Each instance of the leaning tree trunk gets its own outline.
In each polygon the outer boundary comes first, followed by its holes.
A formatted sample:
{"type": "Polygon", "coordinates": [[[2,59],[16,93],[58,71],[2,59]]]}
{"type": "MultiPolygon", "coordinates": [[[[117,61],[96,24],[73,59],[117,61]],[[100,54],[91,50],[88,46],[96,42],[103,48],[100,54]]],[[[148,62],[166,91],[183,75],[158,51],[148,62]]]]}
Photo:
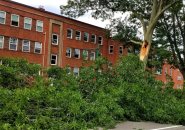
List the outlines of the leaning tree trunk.
{"type": "Polygon", "coordinates": [[[153,30],[151,30],[145,34],[144,35],[144,40],[141,47],[140,54],[140,59],[144,64],[144,70],[146,67],[148,58],[150,49],[151,47],[152,42],[152,38],[153,30]]]}

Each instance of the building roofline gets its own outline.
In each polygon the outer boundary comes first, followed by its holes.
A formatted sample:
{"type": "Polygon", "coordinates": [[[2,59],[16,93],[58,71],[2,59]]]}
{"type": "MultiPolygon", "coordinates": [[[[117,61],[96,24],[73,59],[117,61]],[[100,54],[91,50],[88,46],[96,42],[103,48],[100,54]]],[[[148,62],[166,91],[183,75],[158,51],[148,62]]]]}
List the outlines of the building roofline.
{"type": "Polygon", "coordinates": [[[10,2],[18,5],[25,6],[25,7],[33,9],[41,12],[46,13],[57,16],[63,18],[77,22],[88,25],[89,26],[95,27],[103,30],[107,30],[107,29],[93,25],[88,23],[77,20],[64,16],[58,14],[45,10],[44,10],[31,6],[17,2],[16,2],[12,0],[7,0],[5,1],[10,2]]]}

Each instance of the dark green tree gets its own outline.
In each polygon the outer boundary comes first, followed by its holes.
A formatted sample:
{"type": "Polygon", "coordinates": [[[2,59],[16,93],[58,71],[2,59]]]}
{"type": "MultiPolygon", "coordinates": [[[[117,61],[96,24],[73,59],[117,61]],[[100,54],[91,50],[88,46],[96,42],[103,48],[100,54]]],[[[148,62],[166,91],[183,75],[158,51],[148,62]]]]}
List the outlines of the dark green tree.
{"type": "Polygon", "coordinates": [[[158,21],[158,25],[156,28],[156,32],[154,36],[155,38],[154,43],[156,43],[155,50],[155,54],[153,54],[154,59],[158,58],[156,59],[159,61],[163,61],[161,60],[167,59],[169,63],[170,63],[174,65],[179,68],[183,75],[184,77],[185,75],[185,58],[184,60],[185,54],[185,49],[184,51],[185,45],[185,5],[181,4],[175,6],[165,13],[164,14],[162,18],[158,21]]]}

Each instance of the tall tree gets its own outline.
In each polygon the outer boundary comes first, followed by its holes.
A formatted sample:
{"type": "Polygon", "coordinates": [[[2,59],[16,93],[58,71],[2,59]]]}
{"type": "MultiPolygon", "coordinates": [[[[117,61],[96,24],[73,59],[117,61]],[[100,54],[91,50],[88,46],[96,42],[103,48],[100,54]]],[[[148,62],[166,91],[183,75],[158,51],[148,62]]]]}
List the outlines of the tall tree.
{"type": "MultiPolygon", "coordinates": [[[[165,13],[164,14],[162,18],[158,21],[158,25],[154,34],[155,40],[158,44],[158,47],[160,44],[160,48],[164,48],[164,50],[169,52],[171,55],[167,57],[166,58],[174,65],[179,68],[184,77],[185,77],[185,5],[181,4],[177,5],[172,8],[165,13]]],[[[157,49],[158,51],[160,50],[158,49],[157,49]]],[[[157,56],[160,57],[162,56],[157,56]]]]}
{"type": "Polygon", "coordinates": [[[61,6],[61,13],[71,17],[77,17],[81,16],[90,11],[92,16],[95,18],[98,18],[109,19],[113,18],[114,14],[119,12],[120,13],[130,12],[131,14],[131,20],[135,21],[138,20],[140,21],[140,25],[143,29],[143,34],[144,36],[143,43],[140,55],[140,59],[146,64],[147,62],[149,51],[151,47],[152,43],[152,36],[157,23],[159,19],[164,12],[165,11],[174,5],[178,3],[182,3],[183,0],[68,0],[68,4],[65,6],[61,6]]]}

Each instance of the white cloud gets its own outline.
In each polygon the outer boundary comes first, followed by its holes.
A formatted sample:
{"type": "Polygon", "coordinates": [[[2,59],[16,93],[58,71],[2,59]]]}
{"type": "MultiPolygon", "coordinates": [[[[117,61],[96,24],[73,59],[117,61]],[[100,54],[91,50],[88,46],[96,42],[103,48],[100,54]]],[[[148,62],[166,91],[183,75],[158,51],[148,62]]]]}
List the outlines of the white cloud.
{"type": "MultiPolygon", "coordinates": [[[[67,4],[67,0],[12,0],[23,4],[24,4],[35,7],[39,7],[40,5],[44,6],[45,10],[58,14],[60,14],[60,7],[58,6],[62,5],[66,5],[67,4]]],[[[91,14],[86,14],[88,15],[85,15],[77,19],[77,20],[90,24],[101,27],[105,28],[104,27],[110,22],[108,21],[103,22],[100,20],[96,20],[89,15],[91,14]]]]}

